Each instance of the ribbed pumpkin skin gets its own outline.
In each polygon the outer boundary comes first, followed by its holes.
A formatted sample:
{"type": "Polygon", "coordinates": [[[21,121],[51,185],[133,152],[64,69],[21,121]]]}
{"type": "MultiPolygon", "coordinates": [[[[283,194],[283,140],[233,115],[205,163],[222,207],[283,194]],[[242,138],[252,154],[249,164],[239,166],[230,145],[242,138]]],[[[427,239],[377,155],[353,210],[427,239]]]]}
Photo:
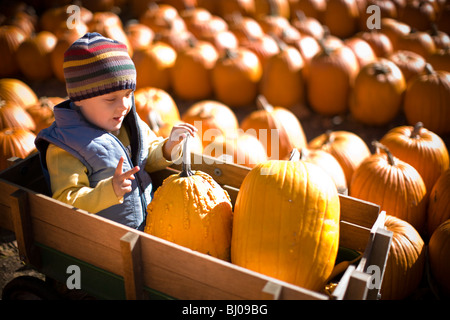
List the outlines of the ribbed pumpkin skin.
{"type": "Polygon", "coordinates": [[[233,232],[231,246],[231,261],[235,264],[305,288],[318,291],[323,287],[334,266],[339,242],[339,224],[340,210],[338,193],[332,179],[317,166],[301,161],[288,161],[272,160],[257,165],[248,174],[242,184],[236,200],[233,222],[233,232]]]}
{"type": "Polygon", "coordinates": [[[380,292],[382,300],[391,300],[404,299],[414,291],[418,286],[422,278],[425,261],[425,249],[424,242],[418,232],[409,223],[387,214],[385,222],[386,229],[393,232],[393,236],[380,292]]]}
{"type": "Polygon", "coordinates": [[[382,211],[383,210],[390,215],[397,217],[406,221],[421,233],[424,229],[426,218],[427,199],[426,194],[426,187],[419,173],[412,166],[405,162],[395,158],[395,164],[391,165],[385,153],[376,153],[363,161],[354,173],[350,186],[349,196],[379,204],[382,211]]]}
{"type": "Polygon", "coordinates": [[[429,242],[429,258],[430,262],[431,272],[442,292],[447,298],[450,297],[450,276],[449,272],[450,268],[450,218],[440,225],[434,232],[429,242]]]}
{"type": "Polygon", "coordinates": [[[414,126],[400,126],[390,130],[380,141],[384,145],[391,151],[393,155],[410,164],[421,174],[427,188],[427,192],[431,192],[433,186],[439,177],[449,166],[449,154],[444,142],[439,136],[425,128],[418,129],[418,136],[412,137],[414,126]]]}
{"type": "Polygon", "coordinates": [[[431,236],[438,226],[450,218],[450,168],[443,173],[436,182],[431,191],[428,204],[427,225],[428,235],[431,236]]]}
{"type": "Polygon", "coordinates": [[[153,199],[147,208],[148,214],[144,231],[150,234],[208,255],[228,261],[230,260],[230,250],[232,219],[232,205],[228,193],[223,189],[206,173],[199,171],[194,171],[195,174],[189,177],[181,177],[177,174],[172,175],[165,179],[163,183],[156,191],[153,199]]]}

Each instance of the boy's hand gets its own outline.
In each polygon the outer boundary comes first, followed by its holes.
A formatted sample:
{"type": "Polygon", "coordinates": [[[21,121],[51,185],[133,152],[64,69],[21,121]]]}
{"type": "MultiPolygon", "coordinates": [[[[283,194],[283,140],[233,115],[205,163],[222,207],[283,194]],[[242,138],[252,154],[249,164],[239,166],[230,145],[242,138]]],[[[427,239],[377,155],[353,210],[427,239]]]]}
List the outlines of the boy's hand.
{"type": "Polygon", "coordinates": [[[131,180],[135,180],[134,174],[138,172],[141,169],[137,166],[125,172],[122,172],[124,159],[125,158],[121,157],[115,171],[114,175],[112,179],[113,188],[118,198],[123,197],[126,193],[131,192],[132,188],[131,187],[131,180]]]}
{"type": "Polygon", "coordinates": [[[175,147],[179,145],[182,140],[189,134],[193,137],[198,130],[193,125],[186,123],[179,123],[181,124],[174,125],[172,129],[168,139],[163,147],[163,153],[164,157],[168,160],[172,160],[172,153],[175,147]]]}

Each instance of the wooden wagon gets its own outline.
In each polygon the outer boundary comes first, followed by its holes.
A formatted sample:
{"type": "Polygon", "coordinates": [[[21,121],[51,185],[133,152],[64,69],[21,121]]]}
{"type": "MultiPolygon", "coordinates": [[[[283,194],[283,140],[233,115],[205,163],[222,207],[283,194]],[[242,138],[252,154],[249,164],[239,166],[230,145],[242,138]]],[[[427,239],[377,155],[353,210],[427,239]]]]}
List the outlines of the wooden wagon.
{"type": "MultiPolygon", "coordinates": [[[[53,199],[46,194],[46,187],[38,156],[34,154],[25,159],[16,160],[9,168],[0,173],[0,227],[13,231],[16,237],[21,258],[46,276],[64,284],[71,275],[70,270],[74,266],[80,271],[81,289],[97,299],[195,299],[224,300],[247,299],[253,300],[268,299],[328,300],[335,299],[377,299],[392,236],[384,227],[385,214],[376,205],[340,194],[341,211],[340,232],[340,258],[347,252],[360,252],[361,256],[357,263],[350,264],[340,275],[334,290],[329,293],[311,291],[194,251],[67,205],[53,199]]],[[[203,156],[192,154],[192,169],[207,172],[228,192],[234,204],[241,182],[250,169],[203,156]]],[[[175,165],[151,175],[156,187],[160,185],[166,176],[180,171],[181,167],[175,165]]]]}

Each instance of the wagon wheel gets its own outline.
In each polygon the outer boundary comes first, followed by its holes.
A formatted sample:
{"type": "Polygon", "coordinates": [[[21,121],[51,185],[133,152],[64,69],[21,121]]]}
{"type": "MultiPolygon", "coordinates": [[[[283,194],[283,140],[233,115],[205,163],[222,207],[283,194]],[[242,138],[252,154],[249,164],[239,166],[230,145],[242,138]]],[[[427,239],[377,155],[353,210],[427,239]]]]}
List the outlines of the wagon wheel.
{"type": "Polygon", "coordinates": [[[42,280],[35,277],[29,276],[20,276],[10,281],[4,288],[2,294],[2,300],[56,300],[61,299],[57,292],[42,280]]]}

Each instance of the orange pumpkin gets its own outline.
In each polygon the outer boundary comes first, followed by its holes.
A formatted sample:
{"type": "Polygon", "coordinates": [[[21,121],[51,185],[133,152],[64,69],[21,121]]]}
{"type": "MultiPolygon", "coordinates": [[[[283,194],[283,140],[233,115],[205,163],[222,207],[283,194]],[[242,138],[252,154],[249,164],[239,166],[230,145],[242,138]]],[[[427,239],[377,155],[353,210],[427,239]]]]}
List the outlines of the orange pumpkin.
{"type": "Polygon", "coordinates": [[[414,77],[423,73],[425,69],[426,61],[423,57],[416,53],[411,51],[405,50],[397,50],[390,55],[389,55],[388,59],[395,63],[399,67],[403,74],[406,82],[407,82],[414,78],[414,77]]]}
{"type": "Polygon", "coordinates": [[[175,95],[179,98],[186,100],[199,100],[211,98],[213,93],[213,88],[211,82],[211,71],[215,64],[218,58],[218,53],[214,46],[210,43],[205,41],[197,41],[193,40],[185,49],[179,51],[173,66],[170,70],[171,80],[171,86],[175,95]]]}
{"type": "Polygon", "coordinates": [[[17,62],[20,70],[28,80],[35,81],[40,81],[47,80],[54,76],[51,66],[51,59],[50,55],[56,44],[57,40],[56,36],[52,33],[47,31],[42,31],[37,34],[27,39],[21,43],[17,50],[16,55],[17,62]]]}
{"type": "Polygon", "coordinates": [[[155,41],[146,49],[135,52],[132,58],[135,64],[137,73],[136,80],[136,85],[137,89],[147,87],[155,87],[167,91],[169,91],[171,87],[170,70],[175,63],[177,55],[176,51],[169,45],[160,41],[155,41]]]}
{"type": "Polygon", "coordinates": [[[236,134],[236,130],[240,127],[236,116],[233,110],[226,105],[218,101],[210,100],[204,100],[193,103],[182,115],[181,120],[185,122],[193,125],[197,128],[198,134],[201,138],[204,148],[215,139],[221,136],[232,136],[236,134]]]}
{"type": "Polygon", "coordinates": [[[22,159],[26,157],[36,150],[35,146],[34,141],[36,137],[32,132],[26,129],[17,127],[15,128],[8,128],[0,130],[0,171],[6,169],[8,166],[8,159],[12,157],[17,157],[22,159]]]}
{"type": "Polygon", "coordinates": [[[398,49],[398,42],[401,37],[405,36],[410,33],[411,27],[405,23],[401,22],[396,19],[386,17],[381,19],[381,32],[385,34],[390,40],[392,44],[394,51],[398,49]]]}
{"type": "Polygon", "coordinates": [[[443,172],[449,168],[449,154],[446,146],[443,140],[438,135],[423,127],[423,124],[419,122],[414,126],[400,126],[392,129],[381,138],[380,142],[388,148],[394,156],[412,165],[421,175],[425,183],[428,193],[430,192],[437,180],[443,172]]]}
{"type": "Polygon", "coordinates": [[[363,139],[353,132],[347,131],[328,131],[310,140],[308,147],[311,149],[321,149],[333,155],[339,163],[344,171],[347,183],[349,185],[351,181],[353,173],[360,164],[364,160],[371,155],[370,151],[363,139]]]}
{"type": "Polygon", "coordinates": [[[422,233],[425,229],[427,203],[426,188],[422,178],[415,168],[409,164],[393,156],[389,150],[378,142],[375,142],[376,152],[372,155],[364,160],[354,172],[350,185],[350,190],[349,195],[360,199],[372,202],[379,205],[381,210],[384,210],[388,214],[399,218],[409,223],[417,230],[422,233]]]}
{"type": "Polygon", "coordinates": [[[25,110],[30,114],[36,125],[34,132],[37,134],[41,130],[51,125],[54,120],[54,111],[53,113],[54,106],[64,101],[64,99],[59,97],[41,97],[38,102],[34,105],[28,106],[25,110]]]}
{"type": "Polygon", "coordinates": [[[262,65],[257,55],[248,49],[240,47],[234,50],[226,50],[225,54],[218,59],[212,71],[212,81],[214,93],[218,100],[231,107],[241,107],[249,105],[254,101],[258,93],[258,88],[262,73],[262,65]]]}
{"type": "Polygon", "coordinates": [[[310,62],[308,69],[307,96],[312,109],[316,112],[322,115],[329,116],[344,113],[348,110],[348,100],[351,88],[358,73],[359,69],[358,62],[352,50],[346,46],[341,45],[333,47],[329,45],[325,45],[323,41],[319,41],[322,47],[322,51],[313,57],[310,62]]]}
{"type": "Polygon", "coordinates": [[[137,22],[135,23],[129,23],[125,28],[125,32],[129,40],[130,45],[133,49],[133,53],[136,50],[140,50],[145,49],[150,46],[154,39],[155,35],[154,31],[146,25],[137,22]]]}
{"type": "Polygon", "coordinates": [[[448,273],[450,269],[450,219],[448,219],[437,227],[437,228],[433,233],[429,242],[428,251],[431,273],[442,293],[442,298],[446,298],[450,297],[450,277],[448,273]]]}
{"type": "Polygon", "coordinates": [[[257,102],[258,110],[253,111],[242,120],[240,127],[244,132],[252,134],[258,138],[265,147],[268,158],[274,160],[283,160],[288,159],[293,148],[303,148],[307,145],[306,137],[301,124],[297,117],[292,112],[285,108],[269,104],[263,95],[259,95],[257,102]]]}
{"type": "Polygon", "coordinates": [[[299,103],[304,103],[305,99],[305,81],[303,75],[303,71],[304,61],[299,51],[294,46],[290,46],[285,44],[279,40],[279,53],[268,58],[264,67],[264,71],[261,79],[259,92],[273,105],[289,108],[299,103]]]}
{"type": "Polygon", "coordinates": [[[427,59],[429,55],[433,54],[436,49],[434,42],[432,38],[429,34],[425,32],[417,31],[412,30],[409,34],[399,37],[397,44],[397,50],[406,50],[414,52],[420,55],[424,58],[427,59]]]}
{"type": "Polygon", "coordinates": [[[357,33],[356,36],[366,41],[371,47],[373,51],[377,57],[388,57],[393,51],[393,47],[390,39],[384,33],[380,32],[376,29],[364,32],[357,33]]]}
{"type": "Polygon", "coordinates": [[[376,54],[368,42],[356,36],[354,36],[344,40],[344,45],[348,46],[354,53],[357,59],[360,69],[370,63],[374,62],[377,58],[376,54]]]}
{"type": "Polygon", "coordinates": [[[229,135],[217,137],[203,149],[203,154],[224,160],[224,161],[252,168],[258,164],[268,160],[265,148],[259,140],[254,136],[245,132],[237,131],[235,135],[229,135]]]}
{"type": "Polygon", "coordinates": [[[396,217],[390,215],[386,215],[385,224],[385,228],[393,233],[392,239],[380,292],[382,300],[398,300],[405,299],[418,288],[423,274],[425,263],[425,245],[423,240],[415,228],[405,221],[396,217]]]}
{"type": "Polygon", "coordinates": [[[358,29],[359,17],[359,12],[356,0],[328,0],[327,2],[326,9],[323,16],[323,22],[329,29],[332,34],[338,37],[342,38],[346,38],[351,36],[356,33],[358,29]]]}
{"type": "Polygon", "coordinates": [[[292,152],[289,159],[291,161],[303,161],[307,162],[312,163],[318,166],[323,170],[331,177],[334,182],[339,193],[343,194],[347,194],[348,190],[347,183],[344,172],[338,161],[329,153],[323,150],[319,149],[310,149],[306,147],[298,150],[294,149],[292,152]]]}
{"type": "Polygon", "coordinates": [[[438,70],[445,71],[450,73],[450,45],[448,48],[444,49],[439,49],[433,54],[429,56],[427,61],[431,64],[434,70],[438,70]]]}
{"type": "Polygon", "coordinates": [[[450,218],[450,168],[443,172],[436,182],[431,190],[429,200],[427,216],[427,224],[428,236],[431,236],[438,226],[450,218]]]}
{"type": "Polygon", "coordinates": [[[15,55],[20,44],[24,41],[26,37],[22,30],[18,27],[14,26],[2,25],[4,26],[0,26],[0,54],[2,57],[2,63],[0,66],[0,78],[14,76],[18,73],[19,69],[16,59],[15,55]]]}
{"type": "Polygon", "coordinates": [[[24,128],[30,131],[34,131],[36,127],[36,124],[31,116],[24,108],[20,106],[16,103],[12,101],[8,101],[0,100],[0,129],[11,128],[24,128]]]}
{"type": "Polygon", "coordinates": [[[422,122],[427,129],[439,135],[450,133],[450,128],[449,124],[450,116],[450,73],[443,71],[434,71],[428,63],[425,69],[427,73],[414,78],[409,84],[405,92],[404,111],[407,121],[411,126],[418,122],[422,122]]]}
{"type": "Polygon", "coordinates": [[[24,82],[18,79],[12,78],[4,78],[0,80],[0,100],[12,101],[21,106],[25,108],[38,102],[38,98],[36,94],[33,89],[24,82]]]}
{"type": "Polygon", "coordinates": [[[392,62],[384,58],[380,58],[362,67],[355,80],[349,101],[349,106],[350,112],[356,120],[364,124],[371,125],[385,125],[391,122],[399,113],[402,107],[404,90],[406,90],[406,83],[403,75],[400,69],[392,62]]]}
{"type": "Polygon", "coordinates": [[[168,137],[173,126],[180,121],[180,114],[176,103],[170,95],[165,91],[161,89],[153,87],[142,87],[144,88],[137,89],[134,94],[135,100],[136,110],[141,119],[145,121],[155,133],[157,136],[168,137]]]}

